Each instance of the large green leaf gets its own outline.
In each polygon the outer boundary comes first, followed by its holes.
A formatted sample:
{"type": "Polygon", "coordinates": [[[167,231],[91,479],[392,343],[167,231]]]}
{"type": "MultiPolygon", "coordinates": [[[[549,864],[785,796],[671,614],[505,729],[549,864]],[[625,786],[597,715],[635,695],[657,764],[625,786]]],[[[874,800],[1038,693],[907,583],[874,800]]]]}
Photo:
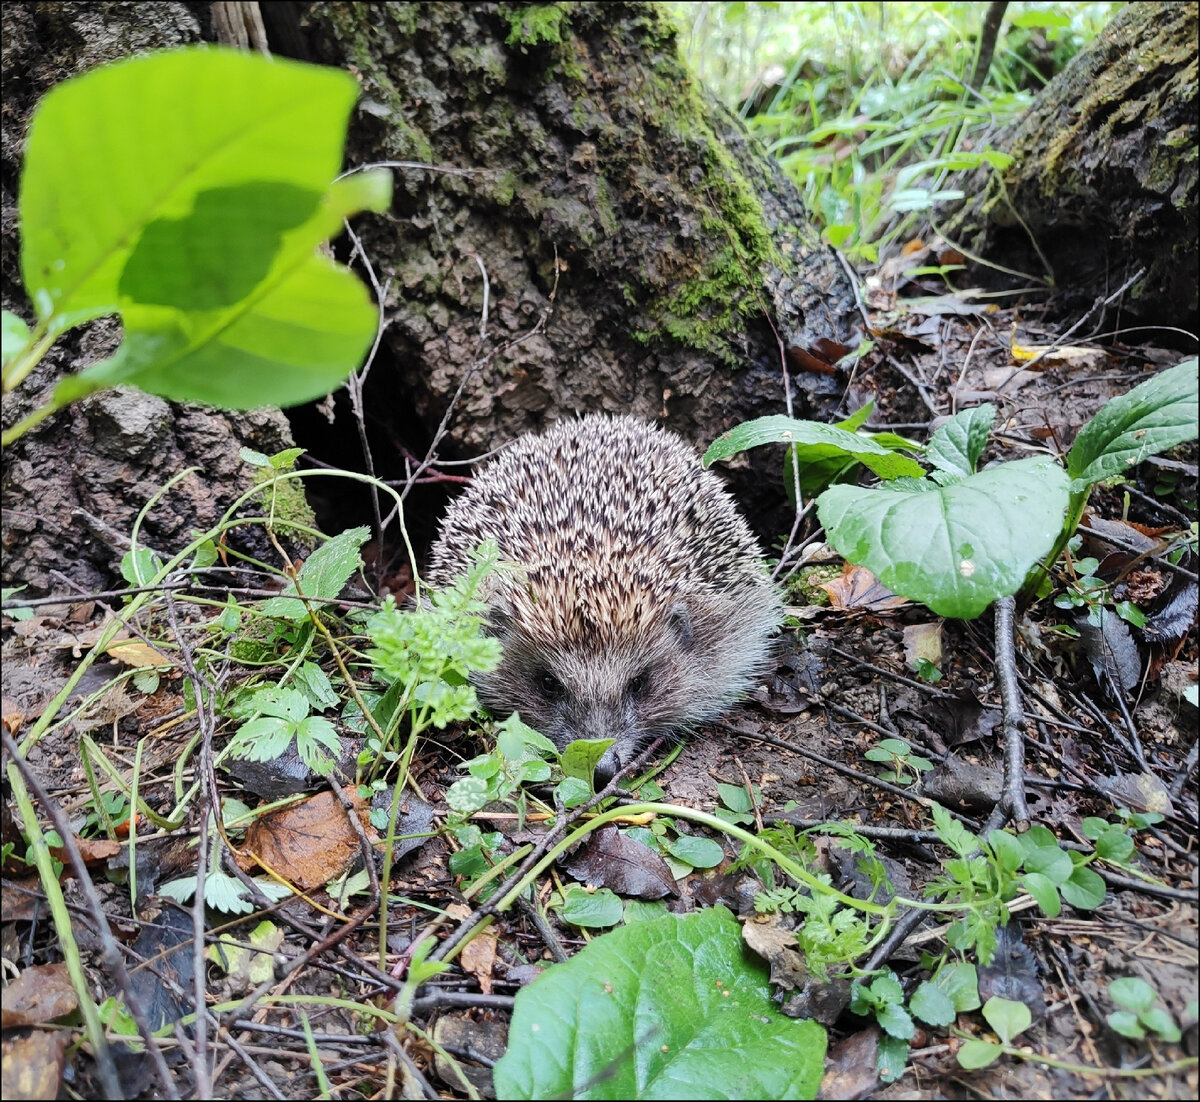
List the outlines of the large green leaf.
{"type": "Polygon", "coordinates": [[[373,335],[377,316],[364,287],[347,270],[313,254],[318,243],[338,231],[345,216],[359,209],[386,209],[391,178],[381,171],[330,184],[340,165],[346,124],[358,87],[347,73],[229,50],[192,48],[156,53],[101,68],[52,88],[34,114],[21,181],[22,273],[38,318],[37,333],[51,336],[90,318],[120,312],[127,341],[112,359],[63,384],[57,402],[118,382],[130,382],[164,396],[238,407],[296,403],[325,393],[358,364],[373,335]]]}
{"type": "Polygon", "coordinates": [[[598,938],[569,961],[552,967],[517,996],[506,1053],[494,1069],[498,1099],[590,1098],[601,1099],[793,1099],[814,1097],[820,1084],[826,1042],[825,1031],[818,1023],[784,1018],[773,1003],[763,967],[747,962],[738,924],[727,909],[719,907],[682,916],[670,915],[624,927],[598,938]]]}
{"type": "Polygon", "coordinates": [[[741,424],[723,434],[707,449],[702,461],[705,467],[755,446],[771,443],[810,445],[826,445],[864,464],[881,477],[887,479],[902,477],[920,478],[925,472],[915,460],[899,454],[869,438],[835,426],[816,422],[797,420],[781,415],[765,417],[741,424]]]}
{"type": "Polygon", "coordinates": [[[939,615],[970,619],[980,614],[997,598],[1015,593],[1036,561],[1051,550],[1062,527],[1068,502],[1067,476],[1052,459],[1036,458],[999,465],[944,487],[928,481],[903,480],[872,489],[835,484],[818,498],[818,515],[834,548],[847,560],[866,567],[894,592],[923,603],[939,615]]]}
{"type": "Polygon", "coordinates": [[[1118,474],[1126,468],[1166,449],[1196,437],[1199,432],[1197,358],[1193,357],[1145,381],[1127,393],[1110,400],[1079,433],[1068,455],[1068,473],[1073,480],[1072,492],[1083,492],[1091,485],[1118,474]]]}

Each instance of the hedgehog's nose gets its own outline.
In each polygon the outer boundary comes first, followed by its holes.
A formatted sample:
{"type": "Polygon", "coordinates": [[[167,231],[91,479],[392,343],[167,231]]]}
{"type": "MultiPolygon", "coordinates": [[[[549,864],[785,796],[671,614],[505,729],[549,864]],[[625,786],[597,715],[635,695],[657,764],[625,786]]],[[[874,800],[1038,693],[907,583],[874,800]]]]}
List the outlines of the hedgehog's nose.
{"type": "Polygon", "coordinates": [[[621,769],[623,764],[616,752],[616,747],[614,746],[608,749],[595,768],[595,785],[597,790],[607,786],[621,769]]]}

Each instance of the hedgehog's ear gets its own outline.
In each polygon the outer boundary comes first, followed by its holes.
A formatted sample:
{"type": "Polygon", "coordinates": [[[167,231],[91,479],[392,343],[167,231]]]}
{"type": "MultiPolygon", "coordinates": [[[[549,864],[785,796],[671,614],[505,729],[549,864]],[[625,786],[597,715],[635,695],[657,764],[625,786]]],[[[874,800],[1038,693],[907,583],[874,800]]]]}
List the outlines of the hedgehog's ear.
{"type": "Polygon", "coordinates": [[[681,600],[676,600],[670,607],[668,614],[668,621],[681,647],[685,649],[690,649],[693,643],[693,634],[691,613],[686,603],[681,600]]]}

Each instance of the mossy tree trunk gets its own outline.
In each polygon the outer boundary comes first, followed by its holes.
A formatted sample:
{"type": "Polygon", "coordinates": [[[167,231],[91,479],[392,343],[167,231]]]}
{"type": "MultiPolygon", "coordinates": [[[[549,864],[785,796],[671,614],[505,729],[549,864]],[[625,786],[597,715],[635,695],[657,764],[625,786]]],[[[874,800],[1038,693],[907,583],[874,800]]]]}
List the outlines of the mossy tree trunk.
{"type": "MultiPolygon", "coordinates": [[[[823,413],[839,395],[837,375],[811,371],[837,359],[849,337],[853,301],[841,270],[808,222],[796,189],[746,133],[689,75],[679,57],[675,30],[655,4],[313,4],[293,7],[312,60],[353,69],[364,89],[349,153],[352,161],[416,160],[453,170],[399,169],[392,216],[367,221],[361,235],[382,279],[389,278],[383,371],[373,372],[371,408],[401,427],[394,435],[415,441],[439,422],[451,396],[465,382],[443,455],[478,453],[575,411],[628,411],[669,424],[701,443],[744,418],[784,408],[781,345],[792,367],[798,414],[823,413]],[[486,287],[487,338],[480,335],[486,287]]],[[[263,10],[273,38],[290,15],[286,7],[263,10]]]]}
{"type": "MultiPolygon", "coordinates": [[[[783,409],[789,387],[797,415],[826,415],[840,398],[843,380],[830,367],[852,339],[853,300],[842,271],[809,224],[796,189],[732,118],[692,80],[679,58],[675,29],[654,4],[280,3],[260,5],[271,52],[349,69],[363,85],[347,156],[349,166],[391,160],[438,166],[397,168],[393,210],[355,224],[385,294],[386,329],[366,386],[376,470],[400,477],[403,451],[422,454],[460,385],[462,390],[441,456],[451,458],[487,451],[518,434],[580,411],[630,412],[667,423],[701,445],[738,420],[783,409]]],[[[154,486],[192,462],[205,466],[192,499],[147,532],[165,545],[211,512],[199,499],[212,478],[214,506],[228,498],[222,483],[243,440],[266,452],[286,443],[286,425],[211,415],[228,427],[229,440],[188,441],[178,427],[204,415],[133,395],[117,403],[102,394],[59,415],[5,456],[7,576],[33,579],[39,558],[59,547],[77,579],[95,585],[118,557],[74,516],[80,508],[122,533],[154,486]],[[56,502],[50,517],[36,513],[38,499],[56,502]],[[122,424],[90,423],[93,408],[122,424]]],[[[16,269],[15,193],[23,131],[36,99],[58,80],[129,52],[214,38],[212,4],[9,4],[5,7],[6,77],[14,110],[6,114],[4,305],[29,315],[16,269]]],[[[110,321],[69,335],[24,388],[31,397],[110,350],[119,335],[110,321]]],[[[347,405],[339,399],[332,429],[313,412],[292,418],[302,445],[341,464],[361,463],[347,405]]],[[[748,509],[764,532],[783,525],[762,510],[782,503],[778,456],[761,451],[757,475],[740,472],[748,509]]],[[[9,398],[6,422],[25,412],[26,398],[9,398]]]]}
{"type": "MultiPolygon", "coordinates": [[[[991,142],[1015,158],[1003,173],[978,173],[964,184],[968,200],[939,224],[944,234],[976,255],[1048,281],[1083,306],[1111,294],[1142,269],[1123,305],[1144,318],[1193,329],[1197,310],[1197,5],[1193,3],[1131,3],[1040,93],[1031,110],[991,142]]],[[[1027,286],[1028,280],[989,270],[992,283],[1027,286]]]]}

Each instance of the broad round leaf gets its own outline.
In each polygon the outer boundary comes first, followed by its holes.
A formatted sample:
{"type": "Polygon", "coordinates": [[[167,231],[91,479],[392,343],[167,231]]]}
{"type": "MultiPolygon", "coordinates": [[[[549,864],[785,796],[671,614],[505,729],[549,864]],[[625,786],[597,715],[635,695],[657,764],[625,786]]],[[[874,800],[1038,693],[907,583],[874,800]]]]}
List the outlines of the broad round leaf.
{"type": "Polygon", "coordinates": [[[873,489],[836,484],[818,497],[818,515],[835,550],[851,562],[865,567],[893,592],[923,603],[939,615],[969,619],[979,615],[997,598],[1015,593],[1036,561],[1051,550],[1063,525],[1068,499],[1066,475],[1052,459],[1038,458],[1002,464],[943,487],[928,481],[896,483],[873,489]]]}
{"type": "Polygon", "coordinates": [[[785,1018],[773,1004],[764,967],[747,961],[738,924],[727,909],[718,907],[684,916],[670,915],[624,927],[598,938],[569,961],[552,967],[518,994],[510,1028],[507,1054],[494,1067],[498,1099],[586,1098],[609,1099],[664,1099],[813,1098],[820,1084],[826,1041],[825,1030],[814,1022],[785,1018]]]}

